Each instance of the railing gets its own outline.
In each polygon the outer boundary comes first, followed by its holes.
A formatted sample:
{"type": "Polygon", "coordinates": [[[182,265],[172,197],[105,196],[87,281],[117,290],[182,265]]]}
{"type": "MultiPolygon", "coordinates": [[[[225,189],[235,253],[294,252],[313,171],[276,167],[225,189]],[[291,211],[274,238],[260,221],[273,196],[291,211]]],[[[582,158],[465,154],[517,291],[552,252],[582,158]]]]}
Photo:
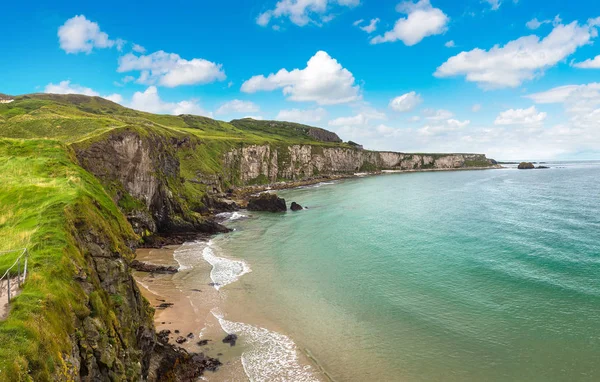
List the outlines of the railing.
{"type": "Polygon", "coordinates": [[[16,278],[17,288],[20,288],[25,281],[27,276],[28,259],[29,255],[27,248],[14,250],[0,252],[0,255],[10,254],[8,253],[22,252],[15,261],[12,266],[9,267],[0,279],[0,296],[1,298],[6,288],[8,295],[8,301],[9,305],[12,297],[12,288],[14,288],[14,284],[12,285],[14,277],[14,271],[16,267],[16,278]]]}

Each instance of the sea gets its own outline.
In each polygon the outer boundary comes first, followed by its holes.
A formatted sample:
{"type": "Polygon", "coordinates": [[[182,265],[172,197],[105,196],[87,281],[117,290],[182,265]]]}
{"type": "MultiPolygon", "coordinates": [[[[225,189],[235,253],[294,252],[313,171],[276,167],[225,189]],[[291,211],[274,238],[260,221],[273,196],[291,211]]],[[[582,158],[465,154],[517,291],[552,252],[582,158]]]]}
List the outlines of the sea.
{"type": "Polygon", "coordinates": [[[600,162],[546,163],[549,169],[519,170],[513,167],[481,171],[456,171],[388,174],[349,179],[278,192],[289,203],[294,201],[306,207],[303,211],[274,214],[241,211],[221,216],[234,231],[206,242],[188,243],[179,252],[180,264],[204,262],[208,267],[212,285],[220,295],[218,307],[210,311],[225,332],[237,334],[242,345],[240,356],[246,380],[255,381],[600,381],[600,162]]]}

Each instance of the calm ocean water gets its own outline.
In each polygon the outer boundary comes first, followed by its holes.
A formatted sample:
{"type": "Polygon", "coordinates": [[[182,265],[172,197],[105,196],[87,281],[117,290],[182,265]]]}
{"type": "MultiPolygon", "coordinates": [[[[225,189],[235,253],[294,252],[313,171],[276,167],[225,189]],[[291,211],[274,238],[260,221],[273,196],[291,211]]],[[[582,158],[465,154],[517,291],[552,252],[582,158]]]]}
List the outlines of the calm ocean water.
{"type": "Polygon", "coordinates": [[[248,218],[228,222],[236,232],[213,239],[217,255],[244,262],[253,270],[222,289],[233,291],[222,310],[248,308],[253,314],[268,318],[303,351],[309,352],[336,381],[600,381],[600,163],[565,164],[548,170],[520,171],[513,169],[482,171],[395,174],[343,181],[335,184],[280,192],[281,196],[309,207],[303,212],[280,214],[253,214],[248,218]]]}

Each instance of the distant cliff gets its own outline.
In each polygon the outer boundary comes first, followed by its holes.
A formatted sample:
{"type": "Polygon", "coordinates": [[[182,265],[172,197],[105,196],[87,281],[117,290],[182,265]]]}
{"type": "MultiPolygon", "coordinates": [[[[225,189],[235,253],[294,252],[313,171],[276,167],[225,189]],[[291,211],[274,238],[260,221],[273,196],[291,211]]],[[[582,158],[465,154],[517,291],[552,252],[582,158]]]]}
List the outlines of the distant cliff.
{"type": "Polygon", "coordinates": [[[224,170],[229,180],[243,185],[247,184],[293,180],[300,180],[311,177],[328,175],[351,174],[359,172],[372,172],[384,170],[401,170],[408,171],[477,168],[495,167],[496,162],[487,158],[482,154],[411,154],[391,152],[382,152],[362,150],[357,148],[335,147],[325,147],[309,145],[274,146],[268,145],[250,145],[229,151],[224,158],[224,170]]]}

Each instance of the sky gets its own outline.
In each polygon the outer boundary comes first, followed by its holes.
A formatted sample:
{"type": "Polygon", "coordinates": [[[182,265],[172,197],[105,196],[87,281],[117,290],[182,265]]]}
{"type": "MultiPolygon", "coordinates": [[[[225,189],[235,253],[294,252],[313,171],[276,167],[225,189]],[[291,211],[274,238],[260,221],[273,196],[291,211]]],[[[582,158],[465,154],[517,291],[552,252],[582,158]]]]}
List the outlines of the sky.
{"type": "Polygon", "coordinates": [[[384,0],[307,0],[149,1],[138,3],[107,0],[100,2],[30,0],[26,6],[17,2],[6,2],[0,11],[0,93],[16,95],[38,92],[97,95],[134,109],[163,114],[198,114],[225,121],[247,117],[298,122],[333,130],[343,139],[355,141],[370,149],[410,152],[478,152],[499,160],[600,160],[600,2],[588,0],[437,0],[392,1],[384,0]]]}

